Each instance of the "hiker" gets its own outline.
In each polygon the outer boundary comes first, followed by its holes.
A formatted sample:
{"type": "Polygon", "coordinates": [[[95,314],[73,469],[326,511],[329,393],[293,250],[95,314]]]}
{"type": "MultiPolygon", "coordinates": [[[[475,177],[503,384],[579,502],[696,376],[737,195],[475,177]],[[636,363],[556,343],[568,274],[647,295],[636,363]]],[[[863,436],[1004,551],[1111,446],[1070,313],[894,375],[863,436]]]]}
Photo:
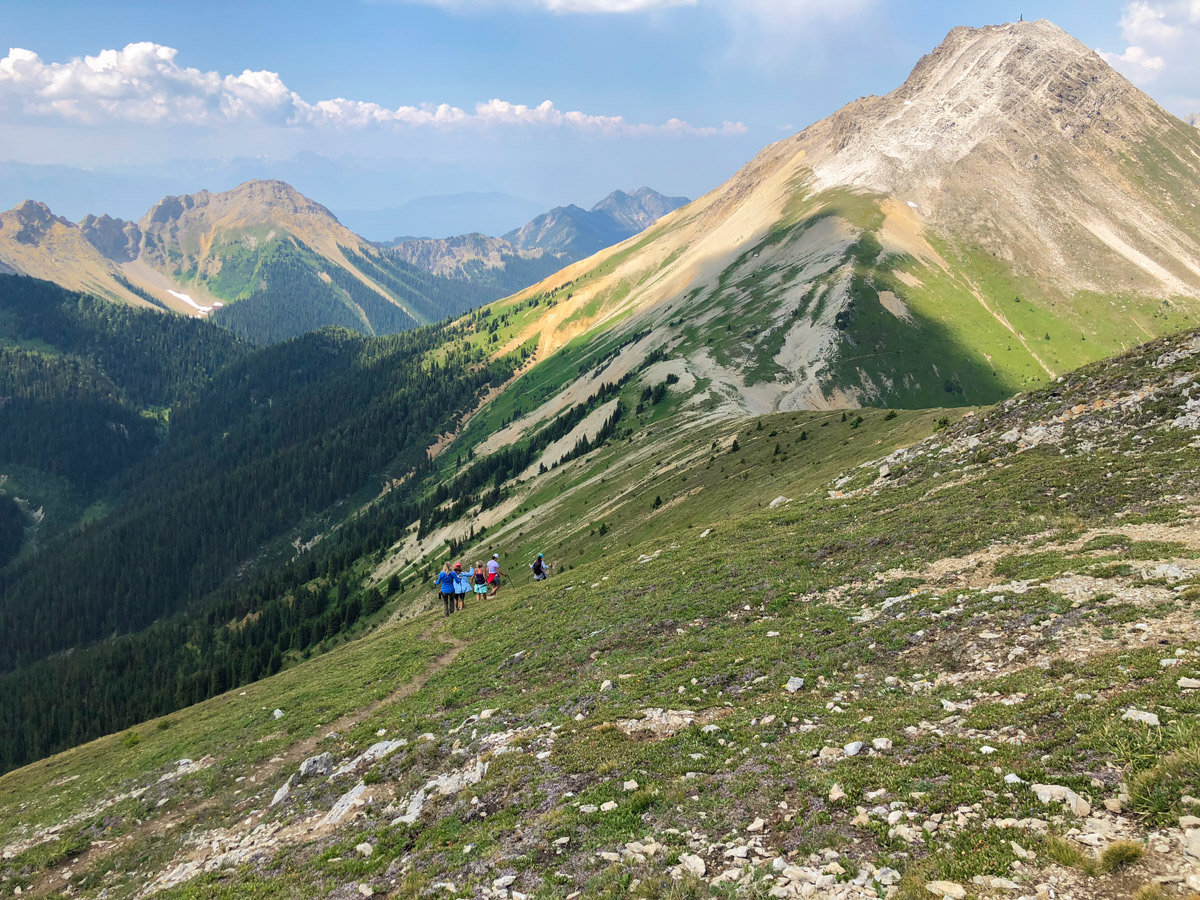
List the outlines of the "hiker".
{"type": "Polygon", "coordinates": [[[445,562],[442,571],[435,577],[435,583],[439,590],[444,604],[444,615],[448,617],[453,610],[455,591],[455,581],[450,562],[445,562]]]}
{"type": "Polygon", "coordinates": [[[464,573],[462,569],[462,562],[455,562],[453,571],[455,583],[454,585],[455,595],[455,611],[463,611],[465,608],[465,596],[470,590],[470,572],[464,573]]]}
{"type": "Polygon", "coordinates": [[[545,580],[548,576],[548,570],[552,568],[551,564],[545,562],[543,554],[539,553],[536,560],[530,566],[534,576],[534,581],[540,581],[545,580]]]}
{"type": "Polygon", "coordinates": [[[491,592],[486,596],[494,597],[500,585],[500,581],[501,577],[508,578],[507,573],[504,573],[500,568],[499,558],[498,554],[494,554],[487,564],[487,584],[491,586],[491,592]]]}
{"type": "Polygon", "coordinates": [[[478,597],[486,595],[488,590],[486,576],[486,571],[482,562],[476,562],[471,571],[471,579],[473,583],[473,592],[478,597]]]}

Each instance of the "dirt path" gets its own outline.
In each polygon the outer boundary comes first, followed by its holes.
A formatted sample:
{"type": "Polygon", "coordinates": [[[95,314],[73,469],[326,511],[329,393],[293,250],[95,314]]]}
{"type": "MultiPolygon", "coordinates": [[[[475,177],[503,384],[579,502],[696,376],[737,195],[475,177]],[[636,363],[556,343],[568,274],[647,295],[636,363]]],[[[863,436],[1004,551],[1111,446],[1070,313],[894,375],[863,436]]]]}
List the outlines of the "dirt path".
{"type": "Polygon", "coordinates": [[[380,709],[412,696],[422,689],[432,677],[452,665],[466,646],[466,642],[445,633],[446,618],[438,617],[421,633],[421,640],[428,640],[435,636],[440,642],[449,645],[448,649],[434,660],[420,675],[404,684],[387,696],[346,714],[328,725],[321,728],[319,733],[292,745],[281,757],[273,757],[273,761],[260,764],[254,773],[257,782],[261,783],[268,778],[314,754],[322,736],[331,732],[343,733],[359,724],[380,709]]]}
{"type": "MultiPolygon", "coordinates": [[[[262,786],[315,753],[321,738],[332,731],[343,733],[355,727],[379,710],[416,694],[437,674],[451,666],[468,644],[445,632],[446,619],[438,615],[421,634],[421,640],[429,640],[434,637],[447,646],[446,650],[432,661],[422,672],[386,696],[342,716],[335,721],[318,729],[318,733],[294,744],[283,754],[260,763],[250,772],[247,781],[262,786]]],[[[92,866],[136,839],[144,839],[147,834],[164,835],[215,804],[211,797],[177,806],[160,818],[147,821],[133,833],[117,840],[95,842],[81,854],[67,862],[63,868],[48,871],[24,893],[26,897],[50,896],[64,887],[63,871],[70,871],[74,878],[88,871],[92,866]]],[[[235,829],[247,806],[262,806],[262,796],[249,796],[235,808],[231,825],[235,829]]],[[[180,859],[174,858],[171,864],[176,864],[180,859]]]]}

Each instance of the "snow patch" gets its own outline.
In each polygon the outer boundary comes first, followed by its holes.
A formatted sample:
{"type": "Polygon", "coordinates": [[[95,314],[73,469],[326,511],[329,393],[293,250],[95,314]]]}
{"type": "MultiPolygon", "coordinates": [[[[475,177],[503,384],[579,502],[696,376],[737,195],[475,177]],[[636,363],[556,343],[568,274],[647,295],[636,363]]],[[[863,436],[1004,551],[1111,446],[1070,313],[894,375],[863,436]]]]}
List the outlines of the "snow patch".
{"type": "Polygon", "coordinates": [[[216,303],[212,306],[202,306],[198,304],[187,294],[168,289],[168,293],[177,299],[182,301],[197,310],[197,317],[203,318],[209,315],[213,309],[224,305],[220,303],[216,303]]]}

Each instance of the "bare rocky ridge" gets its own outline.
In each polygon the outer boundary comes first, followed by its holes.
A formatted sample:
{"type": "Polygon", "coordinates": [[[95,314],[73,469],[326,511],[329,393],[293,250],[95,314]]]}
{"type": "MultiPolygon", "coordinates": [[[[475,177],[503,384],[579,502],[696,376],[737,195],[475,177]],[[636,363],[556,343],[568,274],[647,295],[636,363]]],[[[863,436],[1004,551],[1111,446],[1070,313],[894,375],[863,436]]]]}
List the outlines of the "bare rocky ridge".
{"type": "Polygon", "coordinates": [[[1007,252],[1031,275],[1058,279],[1065,290],[1135,289],[1194,295],[1200,288],[1200,265],[1192,191],[1144,192],[1145,173],[1129,164],[1140,150],[1175,137],[1182,145],[1171,149],[1172,163],[1193,178],[1200,174],[1193,152],[1199,146],[1194,134],[1079,41],[1045,20],[976,29],[956,28],[935,51],[922,59],[904,85],[887,96],[862,99],[786,142],[786,150],[801,153],[812,168],[814,190],[850,184],[916,202],[927,221],[999,254],[1007,252]]]}
{"type": "Polygon", "coordinates": [[[505,239],[481,234],[468,234],[452,237],[405,240],[392,245],[395,252],[412,265],[438,275],[452,276],[462,273],[467,264],[474,262],[488,269],[504,268],[506,257],[516,256],[527,259],[540,259],[547,256],[547,252],[539,248],[519,249],[505,239]]]}

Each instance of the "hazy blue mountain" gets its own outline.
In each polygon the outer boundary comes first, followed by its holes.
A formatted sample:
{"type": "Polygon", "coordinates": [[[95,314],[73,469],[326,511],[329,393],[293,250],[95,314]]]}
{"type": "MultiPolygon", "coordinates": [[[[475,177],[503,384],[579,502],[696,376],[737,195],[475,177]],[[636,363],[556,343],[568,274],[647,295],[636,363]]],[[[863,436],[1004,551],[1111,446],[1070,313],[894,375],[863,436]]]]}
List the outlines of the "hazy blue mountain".
{"type": "Polygon", "coordinates": [[[431,237],[435,238],[473,233],[500,234],[516,227],[545,208],[537,203],[501,192],[464,192],[454,194],[417,197],[401,204],[381,209],[367,209],[337,210],[339,219],[353,230],[369,239],[381,241],[398,241],[410,236],[418,238],[431,237]]]}
{"type": "Polygon", "coordinates": [[[614,191],[590,210],[585,210],[573,204],[565,207],[558,207],[537,217],[520,228],[505,234],[504,238],[521,250],[540,249],[570,257],[572,261],[581,259],[640,232],[662,216],[688,203],[688,198],[666,196],[644,186],[633,193],[614,191]]]}

